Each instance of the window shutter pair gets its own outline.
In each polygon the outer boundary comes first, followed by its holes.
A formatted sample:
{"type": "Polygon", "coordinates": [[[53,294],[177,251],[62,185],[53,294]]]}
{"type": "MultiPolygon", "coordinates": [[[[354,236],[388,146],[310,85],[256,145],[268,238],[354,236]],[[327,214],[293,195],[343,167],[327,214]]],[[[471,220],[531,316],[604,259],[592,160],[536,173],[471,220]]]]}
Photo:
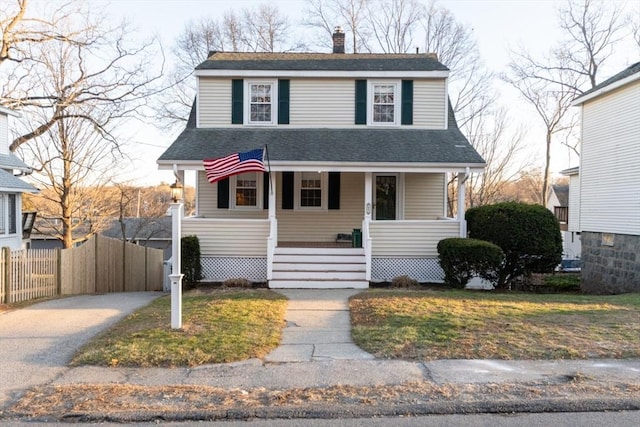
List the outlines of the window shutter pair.
{"type": "MultiPolygon", "coordinates": [[[[229,209],[229,198],[230,194],[229,185],[229,178],[226,178],[217,182],[218,187],[217,198],[217,209],[229,209]]],[[[264,209],[269,209],[269,173],[265,172],[263,175],[263,205],[264,209]]]]}
{"type": "MultiPolygon", "coordinates": [[[[243,108],[244,94],[243,96],[244,82],[242,79],[232,79],[232,116],[231,120],[232,124],[243,124],[243,108]]],[[[290,80],[278,80],[278,124],[289,124],[289,106],[290,80]]]]}
{"type": "MultiPolygon", "coordinates": [[[[333,210],[340,210],[340,172],[329,172],[328,179],[328,209],[333,210]]],[[[282,172],[282,209],[294,209],[294,172],[282,172]]]]}
{"type": "MultiPolygon", "coordinates": [[[[355,80],[355,125],[366,125],[367,121],[367,80],[355,80]]],[[[413,80],[402,80],[401,91],[401,125],[413,125],[413,80]]]]}

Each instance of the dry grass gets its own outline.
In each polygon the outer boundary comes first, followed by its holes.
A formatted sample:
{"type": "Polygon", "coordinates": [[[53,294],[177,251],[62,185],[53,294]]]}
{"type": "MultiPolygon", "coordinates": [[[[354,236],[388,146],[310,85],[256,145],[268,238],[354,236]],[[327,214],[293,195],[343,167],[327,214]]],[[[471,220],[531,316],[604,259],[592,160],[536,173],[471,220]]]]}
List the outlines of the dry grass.
{"type": "Polygon", "coordinates": [[[131,315],[81,349],[72,361],[72,365],[131,366],[149,367],[154,366],[192,366],[210,363],[232,362],[265,355],[279,344],[287,300],[282,296],[267,290],[217,290],[213,292],[190,292],[183,295],[183,330],[171,330],[170,325],[170,296],[162,297],[131,315]]]}
{"type": "Polygon", "coordinates": [[[411,360],[457,359],[573,359],[596,358],[640,358],[640,294],[609,296],[508,294],[456,291],[370,291],[353,297],[350,302],[353,338],[357,345],[381,358],[395,358],[411,360]]]}

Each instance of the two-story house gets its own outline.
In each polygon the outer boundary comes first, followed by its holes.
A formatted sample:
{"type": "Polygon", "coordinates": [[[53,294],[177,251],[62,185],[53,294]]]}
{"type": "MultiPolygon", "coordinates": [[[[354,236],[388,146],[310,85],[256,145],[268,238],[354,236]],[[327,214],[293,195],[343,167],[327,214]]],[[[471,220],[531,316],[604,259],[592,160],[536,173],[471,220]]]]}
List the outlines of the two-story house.
{"type": "Polygon", "coordinates": [[[23,243],[23,229],[32,227],[33,215],[22,217],[22,194],[26,192],[34,193],[39,191],[30,184],[21,180],[18,176],[31,173],[32,169],[9,150],[9,118],[20,116],[16,112],[0,106],[0,247],[9,247],[14,250],[22,249],[23,243]],[[28,224],[23,224],[23,219],[32,221],[28,224]]]}
{"type": "Polygon", "coordinates": [[[578,223],[577,229],[581,231],[582,249],[582,262],[581,281],[583,291],[598,293],[640,292],[640,61],[586,92],[575,100],[574,105],[580,106],[582,114],[580,166],[567,173],[580,182],[572,183],[571,192],[575,191],[579,208],[576,216],[569,219],[578,223]]]}
{"type": "Polygon", "coordinates": [[[570,206],[571,188],[570,184],[555,184],[550,187],[547,203],[547,209],[553,212],[559,223],[563,242],[563,252],[562,256],[563,260],[574,260],[581,258],[581,252],[580,233],[572,228],[573,223],[570,222],[570,217],[573,209],[570,206]]]}
{"type": "Polygon", "coordinates": [[[182,234],[199,236],[205,280],[217,281],[236,276],[269,283],[269,287],[365,288],[372,281],[388,281],[405,274],[423,282],[441,282],[443,277],[437,258],[437,241],[448,237],[467,236],[464,218],[465,180],[472,173],[483,172],[484,161],[458,129],[447,95],[448,69],[430,54],[344,54],[344,33],[338,30],[334,35],[334,53],[246,53],[214,52],[196,68],[197,96],[186,128],[158,160],[160,169],[172,169],[180,176],[186,170],[197,170],[196,214],[182,221],[182,234]],[[220,158],[234,152],[245,152],[267,146],[267,172],[248,172],[211,184],[206,177],[202,159],[220,158]],[[447,184],[450,176],[457,177],[457,216],[447,216],[447,184]]]}

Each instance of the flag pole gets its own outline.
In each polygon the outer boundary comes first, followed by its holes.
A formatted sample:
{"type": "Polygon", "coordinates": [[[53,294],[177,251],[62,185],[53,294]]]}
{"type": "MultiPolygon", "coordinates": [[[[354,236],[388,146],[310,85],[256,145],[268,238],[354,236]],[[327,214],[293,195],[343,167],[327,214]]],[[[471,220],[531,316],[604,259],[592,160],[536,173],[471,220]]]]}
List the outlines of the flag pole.
{"type": "Polygon", "coordinates": [[[271,171],[270,160],[268,152],[268,148],[266,144],[265,143],[264,150],[264,156],[267,160],[267,162],[269,178],[270,194],[273,194],[273,181],[272,183],[273,177],[271,171]]]}

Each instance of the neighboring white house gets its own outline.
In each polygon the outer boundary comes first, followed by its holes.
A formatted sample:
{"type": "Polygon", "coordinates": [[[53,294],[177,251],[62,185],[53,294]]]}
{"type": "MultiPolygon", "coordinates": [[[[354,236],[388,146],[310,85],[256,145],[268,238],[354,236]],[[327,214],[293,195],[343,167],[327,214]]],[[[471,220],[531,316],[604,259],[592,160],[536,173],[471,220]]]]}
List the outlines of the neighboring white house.
{"type": "Polygon", "coordinates": [[[570,202],[572,189],[570,185],[552,185],[550,189],[547,204],[547,208],[555,215],[559,222],[560,226],[563,243],[563,259],[579,259],[581,256],[581,250],[580,235],[579,231],[572,229],[571,219],[572,209],[570,202]]]}
{"type": "Polygon", "coordinates": [[[12,110],[0,106],[0,247],[9,247],[15,250],[21,249],[23,245],[23,231],[22,194],[26,192],[36,193],[38,190],[30,184],[21,180],[18,176],[31,173],[32,170],[13,153],[9,149],[9,118],[20,116],[12,110]]]}
{"type": "Polygon", "coordinates": [[[582,246],[582,285],[584,291],[600,293],[640,292],[640,61],[586,92],[574,101],[574,105],[580,106],[582,111],[581,146],[579,177],[579,197],[578,228],[581,232],[582,246]]]}
{"type": "Polygon", "coordinates": [[[198,91],[187,127],[158,160],[159,167],[183,174],[185,170],[197,170],[195,217],[183,218],[182,233],[199,236],[205,280],[217,281],[236,276],[269,283],[269,287],[367,287],[370,281],[388,281],[405,273],[422,282],[442,282],[443,274],[437,259],[437,242],[443,238],[467,236],[464,216],[465,180],[471,173],[483,171],[485,163],[459,130],[447,95],[449,70],[431,54],[344,54],[344,33],[337,30],[334,36],[334,53],[245,53],[213,52],[195,71],[198,91]],[[268,146],[270,173],[248,172],[212,184],[208,182],[202,161],[268,146]],[[447,218],[447,177],[458,175],[457,218],[447,218]]]}

